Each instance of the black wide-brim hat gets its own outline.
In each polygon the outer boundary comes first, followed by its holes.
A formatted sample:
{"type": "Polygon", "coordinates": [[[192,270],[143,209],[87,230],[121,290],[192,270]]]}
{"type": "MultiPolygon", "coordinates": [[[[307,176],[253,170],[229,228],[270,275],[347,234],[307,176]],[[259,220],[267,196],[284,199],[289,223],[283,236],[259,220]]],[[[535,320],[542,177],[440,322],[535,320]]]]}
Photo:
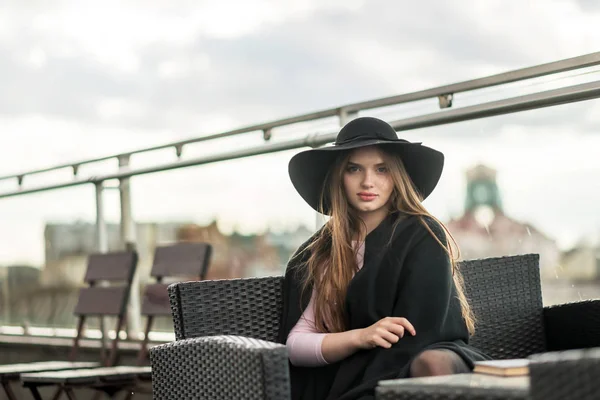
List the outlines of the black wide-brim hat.
{"type": "Polygon", "coordinates": [[[399,155],[405,166],[407,173],[424,200],[431,194],[440,179],[444,163],[444,157],[443,153],[423,145],[419,142],[411,142],[399,138],[391,125],[379,119],[371,117],[360,117],[351,121],[340,130],[333,145],[301,152],[292,157],[288,167],[290,178],[294,186],[303,199],[314,209],[327,215],[331,214],[329,195],[326,192],[323,201],[323,210],[318,209],[328,172],[341,152],[367,146],[376,145],[384,147],[386,151],[399,155]]]}

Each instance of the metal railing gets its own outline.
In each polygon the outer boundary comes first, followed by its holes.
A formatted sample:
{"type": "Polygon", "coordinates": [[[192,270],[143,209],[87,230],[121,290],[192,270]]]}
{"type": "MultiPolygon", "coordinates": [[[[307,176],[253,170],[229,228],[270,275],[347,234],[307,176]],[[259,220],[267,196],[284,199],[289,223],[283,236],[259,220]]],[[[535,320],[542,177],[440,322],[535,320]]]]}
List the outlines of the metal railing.
{"type": "MultiPolygon", "coordinates": [[[[18,190],[0,193],[0,198],[4,198],[92,183],[96,189],[96,219],[97,247],[100,252],[107,252],[107,239],[103,200],[104,181],[119,179],[121,213],[121,236],[123,247],[135,246],[135,226],[132,218],[129,179],[134,176],[240,158],[306,147],[316,147],[333,141],[337,133],[309,134],[302,138],[270,143],[243,149],[189,159],[182,159],[183,147],[189,144],[203,142],[253,132],[262,132],[265,142],[269,141],[275,128],[337,116],[341,126],[361,111],[429,99],[436,98],[442,110],[434,113],[390,121],[391,125],[398,131],[421,128],[512,113],[591,99],[600,98],[600,80],[592,82],[453,109],[452,102],[456,94],[559,73],[600,65],[600,52],[572,58],[421,91],[357,103],[246,127],[229,131],[108,156],[64,164],[0,177],[0,181],[17,180],[18,190]],[[178,159],[174,162],[137,169],[128,169],[131,155],[167,149],[174,148],[178,159]],[[23,187],[26,176],[50,172],[66,168],[73,169],[73,179],[54,184],[28,188],[23,187]],[[111,159],[118,160],[119,171],[105,175],[82,178],[77,175],[82,165],[105,161],[111,159]]],[[[139,327],[139,298],[136,278],[132,292],[129,327],[135,332],[139,327]]]]}
{"type": "MultiPolygon", "coordinates": [[[[338,116],[341,125],[345,124],[352,115],[362,111],[433,98],[437,98],[442,109],[452,107],[452,101],[456,94],[535,78],[593,66],[600,65],[600,52],[590,54],[498,74],[490,76],[405,94],[350,104],[343,106],[254,125],[229,131],[103,157],[62,164],[46,168],[8,175],[0,177],[0,181],[16,179],[20,190],[0,194],[0,198],[56,189],[89,183],[95,183],[110,179],[116,179],[181,167],[187,167],[195,164],[189,161],[165,165],[164,169],[157,167],[78,180],[37,188],[23,189],[24,177],[60,169],[71,168],[76,179],[81,166],[113,159],[119,160],[119,166],[123,168],[129,166],[129,159],[132,155],[171,148],[175,149],[176,155],[180,160],[185,145],[248,133],[262,131],[265,142],[271,138],[273,129],[304,122],[338,116]]],[[[458,109],[451,112],[442,112],[396,121],[394,125],[399,130],[407,130],[509,113],[598,97],[596,91],[598,84],[594,83],[562,88],[554,91],[548,91],[529,96],[520,97],[458,109]]],[[[331,140],[330,135],[324,135],[323,139],[309,135],[304,140],[291,142],[287,145],[263,146],[266,153],[283,150],[307,146],[318,146],[331,140]]],[[[235,153],[232,158],[243,157],[235,153]]],[[[227,158],[219,157],[217,161],[221,161],[227,158]]]]}

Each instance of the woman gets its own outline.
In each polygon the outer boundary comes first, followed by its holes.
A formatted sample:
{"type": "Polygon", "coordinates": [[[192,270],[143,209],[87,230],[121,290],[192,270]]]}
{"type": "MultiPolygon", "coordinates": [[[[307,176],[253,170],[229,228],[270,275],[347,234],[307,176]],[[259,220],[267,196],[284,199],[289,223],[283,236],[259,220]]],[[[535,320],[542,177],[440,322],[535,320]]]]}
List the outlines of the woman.
{"type": "Polygon", "coordinates": [[[339,132],[335,145],[298,153],[290,160],[289,173],[295,188],[310,206],[331,218],[318,232],[299,248],[289,262],[284,282],[284,308],[279,340],[288,346],[293,399],[372,399],[378,380],[469,372],[475,361],[489,358],[466,343],[474,330],[474,319],[463,292],[463,282],[455,263],[455,250],[447,238],[451,238],[444,225],[426,211],[421,202],[432,192],[441,176],[444,154],[420,144],[399,139],[390,125],[376,118],[364,117],[351,121],[339,132]]]}

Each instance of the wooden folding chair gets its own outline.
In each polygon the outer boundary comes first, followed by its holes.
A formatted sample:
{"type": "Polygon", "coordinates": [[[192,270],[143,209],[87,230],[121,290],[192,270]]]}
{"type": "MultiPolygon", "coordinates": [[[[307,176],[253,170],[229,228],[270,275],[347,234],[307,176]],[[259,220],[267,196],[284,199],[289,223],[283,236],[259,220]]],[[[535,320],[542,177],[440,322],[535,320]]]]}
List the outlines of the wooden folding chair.
{"type": "Polygon", "coordinates": [[[156,283],[147,285],[144,291],[141,310],[141,314],[147,318],[143,340],[137,357],[136,366],[120,366],[88,369],[84,371],[80,370],[67,370],[55,372],[47,372],[31,374],[22,374],[21,379],[23,384],[31,389],[37,400],[41,399],[36,387],[46,385],[58,385],[60,393],[65,392],[69,399],[73,400],[77,398],[74,390],[80,388],[91,388],[104,393],[112,397],[118,392],[127,390],[126,400],[131,398],[135,392],[151,392],[145,388],[151,381],[151,366],[141,366],[148,362],[148,350],[149,334],[156,316],[171,316],[170,303],[167,288],[169,284],[163,282],[166,277],[182,277],[188,279],[204,279],[209,267],[212,250],[211,245],[206,243],[190,243],[186,242],[173,245],[157,247],[151,272],[151,276],[156,279],[156,283]]]}
{"type": "MultiPolygon", "coordinates": [[[[45,371],[56,371],[82,369],[97,367],[99,363],[93,362],[75,362],[86,319],[91,316],[103,317],[112,316],[117,318],[116,333],[120,330],[123,325],[132,282],[138,260],[137,253],[132,251],[101,254],[93,254],[89,256],[84,282],[89,286],[81,289],[74,314],[78,316],[77,332],[67,361],[50,361],[0,366],[0,380],[7,396],[11,400],[17,400],[10,383],[19,380],[24,374],[45,371]],[[105,287],[97,285],[103,281],[112,282],[122,281],[121,287],[105,287]]],[[[100,353],[100,364],[107,365],[116,357],[118,334],[117,334],[108,353],[103,338],[100,353]]],[[[101,318],[101,327],[103,324],[103,318],[101,318]]]]}
{"type": "Polygon", "coordinates": [[[186,242],[173,245],[158,247],[155,252],[152,270],[150,275],[156,279],[156,283],[147,285],[144,291],[141,309],[141,315],[147,317],[143,341],[138,357],[137,364],[141,365],[148,362],[148,347],[149,334],[155,317],[162,316],[171,317],[171,310],[167,287],[170,283],[163,283],[164,278],[179,278],[205,280],[208,271],[212,254],[212,246],[207,243],[199,243],[186,242]]]}

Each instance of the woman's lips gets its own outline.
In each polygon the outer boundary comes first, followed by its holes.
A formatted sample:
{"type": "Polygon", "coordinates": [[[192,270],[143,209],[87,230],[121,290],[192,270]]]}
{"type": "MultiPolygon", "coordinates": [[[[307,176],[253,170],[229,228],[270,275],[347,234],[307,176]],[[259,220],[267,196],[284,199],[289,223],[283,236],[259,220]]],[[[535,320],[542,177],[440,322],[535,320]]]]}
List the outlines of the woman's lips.
{"type": "Polygon", "coordinates": [[[361,200],[364,201],[368,202],[369,201],[373,201],[377,196],[376,194],[368,193],[359,193],[358,195],[361,200]]]}

